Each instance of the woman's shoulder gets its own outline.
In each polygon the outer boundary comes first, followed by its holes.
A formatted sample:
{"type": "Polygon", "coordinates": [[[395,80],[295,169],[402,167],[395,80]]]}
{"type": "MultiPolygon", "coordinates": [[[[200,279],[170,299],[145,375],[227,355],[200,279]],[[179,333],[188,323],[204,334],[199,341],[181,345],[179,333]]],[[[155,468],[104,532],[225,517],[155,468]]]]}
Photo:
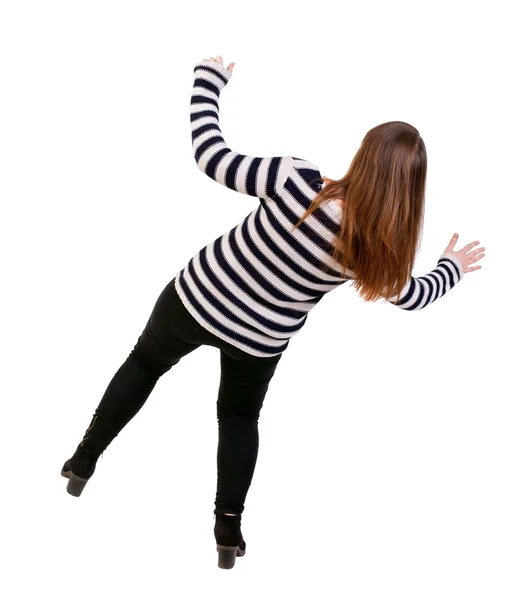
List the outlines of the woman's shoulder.
{"type": "Polygon", "coordinates": [[[296,157],[293,156],[293,167],[300,169],[306,169],[315,171],[320,174],[320,170],[318,166],[313,162],[307,159],[296,157]]]}
{"type": "MultiPolygon", "coordinates": [[[[343,199],[334,197],[336,198],[332,198],[332,201],[336,203],[340,208],[344,210],[345,203],[343,199]]],[[[325,176],[323,176],[322,175],[323,183],[322,187],[326,187],[327,183],[331,180],[325,176]]]]}

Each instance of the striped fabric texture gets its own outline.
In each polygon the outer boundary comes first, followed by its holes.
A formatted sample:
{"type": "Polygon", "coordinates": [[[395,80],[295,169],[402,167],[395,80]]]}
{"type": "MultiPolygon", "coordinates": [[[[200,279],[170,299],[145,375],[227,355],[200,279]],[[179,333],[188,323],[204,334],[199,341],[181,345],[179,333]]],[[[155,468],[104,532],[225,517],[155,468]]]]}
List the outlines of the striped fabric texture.
{"type": "MultiPolygon", "coordinates": [[[[285,352],[291,338],[304,326],[310,310],[329,292],[352,279],[352,272],[340,277],[340,265],[331,261],[333,241],[339,229],[343,211],[335,202],[331,201],[320,207],[293,231],[289,231],[305,211],[322,186],[321,174],[317,166],[307,160],[293,156],[257,157],[241,154],[227,147],[219,126],[219,96],[232,74],[225,66],[210,60],[201,60],[194,67],[195,76],[191,99],[191,133],[194,158],[200,170],[213,180],[238,192],[259,198],[259,205],[237,225],[201,249],[176,275],[175,289],[192,316],[208,331],[238,348],[254,356],[269,357],[285,352]]],[[[461,280],[464,273],[459,260],[451,254],[443,254],[434,270],[425,276],[410,279],[399,302],[391,297],[390,302],[406,310],[418,310],[438,299],[461,280]]]]}

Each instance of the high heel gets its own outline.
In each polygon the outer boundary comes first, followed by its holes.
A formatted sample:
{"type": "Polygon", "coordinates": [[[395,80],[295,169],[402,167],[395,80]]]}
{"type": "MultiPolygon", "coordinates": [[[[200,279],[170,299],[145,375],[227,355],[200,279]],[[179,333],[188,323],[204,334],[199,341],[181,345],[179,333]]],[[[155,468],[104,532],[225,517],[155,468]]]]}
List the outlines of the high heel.
{"type": "Polygon", "coordinates": [[[82,442],[78,446],[73,456],[66,461],[61,471],[61,475],[69,479],[67,487],[67,492],[75,497],[79,497],[87,483],[95,471],[97,460],[103,455],[103,451],[95,450],[84,447],[82,442]]]}
{"type": "Polygon", "coordinates": [[[236,556],[244,556],[246,552],[246,545],[241,532],[241,514],[231,515],[227,515],[223,513],[218,513],[214,511],[216,519],[214,533],[217,544],[216,548],[218,553],[218,568],[231,569],[235,564],[236,556]]]}

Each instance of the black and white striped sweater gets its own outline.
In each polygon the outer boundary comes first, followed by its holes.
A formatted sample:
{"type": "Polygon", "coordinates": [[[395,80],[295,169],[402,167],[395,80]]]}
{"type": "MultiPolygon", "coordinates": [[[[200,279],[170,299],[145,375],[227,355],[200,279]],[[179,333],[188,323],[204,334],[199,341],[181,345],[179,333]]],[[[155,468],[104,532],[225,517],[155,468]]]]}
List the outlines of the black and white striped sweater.
{"type": "MultiPolygon", "coordinates": [[[[331,201],[321,206],[294,231],[290,231],[322,186],[320,170],[313,163],[293,156],[271,157],[255,157],[241,154],[227,147],[219,126],[219,96],[232,74],[227,68],[212,60],[202,60],[194,66],[195,77],[191,100],[191,124],[194,155],[199,168],[212,179],[236,191],[259,198],[260,204],[237,225],[201,249],[176,276],[175,288],[190,313],[205,329],[222,339],[252,355],[264,357],[280,354],[287,348],[290,338],[304,326],[309,312],[326,294],[351,279],[340,277],[340,265],[331,262],[332,245],[339,228],[343,211],[335,202],[331,201]]],[[[397,306],[406,310],[418,310],[438,299],[456,284],[464,275],[460,261],[452,255],[442,254],[435,269],[423,277],[410,279],[397,306]]]]}

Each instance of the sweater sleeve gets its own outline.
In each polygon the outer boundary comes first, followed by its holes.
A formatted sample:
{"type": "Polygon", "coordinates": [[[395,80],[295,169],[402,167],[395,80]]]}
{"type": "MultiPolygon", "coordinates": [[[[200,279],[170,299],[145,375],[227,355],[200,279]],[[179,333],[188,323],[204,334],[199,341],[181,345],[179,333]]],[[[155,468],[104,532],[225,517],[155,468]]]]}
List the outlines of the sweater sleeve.
{"type": "Polygon", "coordinates": [[[406,310],[419,310],[434,302],[455,286],[463,278],[464,272],[460,260],[453,255],[444,253],[440,257],[434,270],[424,276],[416,278],[412,277],[407,283],[403,290],[399,301],[396,303],[397,295],[392,296],[388,301],[396,306],[406,310]]]}
{"type": "Polygon", "coordinates": [[[212,179],[235,191],[253,196],[272,198],[277,195],[285,183],[294,163],[293,156],[257,157],[241,154],[227,147],[219,125],[219,94],[233,74],[226,67],[212,60],[201,60],[194,67],[195,76],[191,99],[191,128],[194,157],[199,169],[212,179]]]}

